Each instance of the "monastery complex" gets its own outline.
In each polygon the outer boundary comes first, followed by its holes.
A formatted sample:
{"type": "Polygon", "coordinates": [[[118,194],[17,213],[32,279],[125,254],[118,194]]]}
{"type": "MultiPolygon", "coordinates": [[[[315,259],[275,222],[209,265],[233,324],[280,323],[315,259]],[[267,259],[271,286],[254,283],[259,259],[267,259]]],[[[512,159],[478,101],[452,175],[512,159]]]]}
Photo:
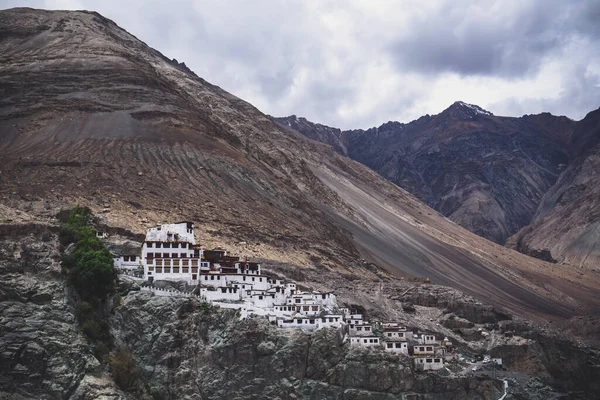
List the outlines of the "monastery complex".
{"type": "Polygon", "coordinates": [[[239,309],[242,319],[252,315],[265,317],[279,328],[294,328],[311,331],[327,327],[339,329],[351,346],[378,347],[386,351],[413,356],[416,371],[444,369],[444,356],[453,350],[451,342],[446,338],[440,342],[434,335],[418,334],[396,323],[370,322],[363,319],[363,315],[338,306],[334,292],[307,292],[299,290],[295,283],[281,281],[262,274],[260,264],[229,255],[225,250],[218,249],[208,250],[195,243],[194,224],[188,221],[157,226],[148,229],[140,253],[124,255],[114,258],[115,267],[119,273],[143,280],[141,290],[150,291],[159,296],[192,296],[221,307],[239,309]],[[153,285],[157,281],[168,281],[183,282],[195,288],[191,293],[158,288],[153,285]]]}

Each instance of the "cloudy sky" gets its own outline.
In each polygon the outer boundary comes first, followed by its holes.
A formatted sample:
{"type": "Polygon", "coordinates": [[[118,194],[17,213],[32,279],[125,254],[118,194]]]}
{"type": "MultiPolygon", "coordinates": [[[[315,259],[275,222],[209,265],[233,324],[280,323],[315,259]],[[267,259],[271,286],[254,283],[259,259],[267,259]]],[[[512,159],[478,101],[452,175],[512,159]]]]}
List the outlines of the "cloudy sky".
{"type": "Polygon", "coordinates": [[[436,0],[343,0],[339,1],[319,0],[200,0],[176,1],[68,0],[62,1],[2,0],[1,7],[26,6],[51,9],[85,9],[98,11],[167,56],[184,62],[201,77],[250,102],[266,113],[277,116],[293,114],[340,128],[368,128],[392,120],[407,122],[422,115],[438,113],[457,100],[479,105],[497,115],[517,116],[546,111],[580,120],[587,112],[600,107],[600,0],[504,0],[500,1],[436,0]]]}

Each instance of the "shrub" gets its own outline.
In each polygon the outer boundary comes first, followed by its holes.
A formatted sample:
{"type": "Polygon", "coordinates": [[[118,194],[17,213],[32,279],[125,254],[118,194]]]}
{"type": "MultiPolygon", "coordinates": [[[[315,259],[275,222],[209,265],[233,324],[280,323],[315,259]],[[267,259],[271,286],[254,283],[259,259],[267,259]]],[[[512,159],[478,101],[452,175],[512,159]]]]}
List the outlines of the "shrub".
{"type": "Polygon", "coordinates": [[[110,356],[109,361],[110,369],[116,384],[124,391],[131,391],[137,383],[139,378],[135,362],[129,350],[124,347],[120,347],[114,354],[110,356]]]}

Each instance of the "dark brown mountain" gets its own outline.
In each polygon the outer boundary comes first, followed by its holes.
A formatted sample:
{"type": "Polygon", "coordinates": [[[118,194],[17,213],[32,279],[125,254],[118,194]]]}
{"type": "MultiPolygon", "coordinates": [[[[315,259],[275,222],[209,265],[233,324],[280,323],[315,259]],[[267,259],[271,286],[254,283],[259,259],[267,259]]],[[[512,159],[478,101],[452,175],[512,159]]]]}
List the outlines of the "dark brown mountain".
{"type": "Polygon", "coordinates": [[[589,113],[582,121],[578,122],[569,143],[572,161],[556,182],[543,197],[531,224],[525,227],[509,240],[509,245],[527,254],[546,254],[559,261],[579,267],[595,268],[600,273],[600,109],[589,113]]]}
{"type": "MultiPolygon", "coordinates": [[[[61,208],[79,203],[90,206],[109,225],[141,233],[151,224],[192,218],[205,245],[227,247],[237,254],[263,259],[267,268],[312,287],[334,289],[359,298],[362,283],[414,276],[427,277],[524,316],[539,319],[563,319],[598,308],[600,280],[596,275],[569,276],[569,269],[536,260],[483,239],[459,227],[367,167],[275,123],[251,105],[194,75],[187,67],[158,53],[98,13],[15,9],[0,11],[0,216],[4,222],[50,218],[61,208]]],[[[473,150],[493,158],[503,141],[512,142],[515,149],[530,154],[529,147],[547,146],[546,156],[511,160],[532,170],[516,177],[531,180],[534,188],[522,192],[511,177],[506,179],[518,193],[504,195],[519,200],[542,195],[555,179],[559,168],[569,158],[556,143],[563,136],[530,119],[515,120],[510,130],[500,123],[498,118],[483,114],[460,120],[447,114],[415,121],[405,136],[414,148],[432,156],[431,164],[453,157],[461,140],[469,142],[461,127],[496,126],[494,132],[477,134],[490,137],[491,145],[472,145],[473,150]],[[521,139],[516,128],[531,123],[543,140],[521,139]],[[435,127],[444,122],[452,128],[452,135],[435,127]]],[[[470,176],[474,187],[465,198],[492,198],[476,164],[470,176]]],[[[406,173],[406,180],[429,182],[432,175],[459,184],[463,169],[448,174],[420,169],[423,178],[406,173]]],[[[354,133],[343,136],[353,148],[362,142],[367,146],[371,135],[354,133]]],[[[391,140],[403,127],[395,124],[375,130],[377,135],[391,140]]],[[[501,155],[486,171],[497,172],[509,168],[501,155]]],[[[400,153],[408,151],[398,143],[391,157],[401,161],[400,153]]],[[[439,200],[449,208],[459,200],[439,200]]],[[[387,165],[383,157],[376,162],[387,165]]],[[[567,128],[571,122],[560,120],[567,128]]]]}
{"type": "Polygon", "coordinates": [[[309,137],[333,145],[334,149],[370,167],[386,178],[409,191],[446,216],[473,232],[498,243],[504,243],[506,239],[531,221],[543,196],[554,183],[569,161],[568,141],[575,123],[567,118],[545,114],[525,116],[521,118],[498,117],[478,107],[461,102],[457,102],[438,115],[426,116],[407,124],[392,122],[365,131],[355,130],[338,133],[334,128],[326,129],[320,124],[317,132],[328,132],[316,135],[317,126],[312,127],[308,121],[301,119],[302,124],[293,123],[298,119],[294,116],[275,120],[280,124],[290,126],[309,137]]]}

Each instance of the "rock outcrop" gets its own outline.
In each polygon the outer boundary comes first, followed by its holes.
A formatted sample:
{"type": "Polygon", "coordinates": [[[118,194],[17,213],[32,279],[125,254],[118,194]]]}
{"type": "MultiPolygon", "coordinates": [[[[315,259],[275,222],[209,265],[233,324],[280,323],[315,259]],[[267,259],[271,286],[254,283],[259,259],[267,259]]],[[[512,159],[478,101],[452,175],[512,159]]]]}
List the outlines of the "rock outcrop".
{"type": "Polygon", "coordinates": [[[74,306],[70,301],[69,290],[63,278],[61,271],[56,228],[41,224],[25,225],[0,225],[0,398],[21,399],[80,399],[99,398],[122,399],[127,398],[104,373],[90,346],[80,330],[75,317],[74,306]]]}
{"type": "Polygon", "coordinates": [[[500,389],[500,382],[466,377],[444,377],[433,374],[418,374],[414,372],[409,357],[361,348],[350,348],[348,343],[342,343],[340,332],[334,329],[323,329],[311,334],[295,330],[280,330],[271,325],[264,319],[250,319],[242,322],[235,311],[220,311],[193,299],[154,297],[146,293],[131,293],[116,310],[111,322],[118,341],[126,345],[132,350],[142,375],[151,387],[151,391],[166,399],[186,398],[193,399],[246,398],[267,399],[393,399],[403,395],[416,399],[484,399],[500,389]]]}

